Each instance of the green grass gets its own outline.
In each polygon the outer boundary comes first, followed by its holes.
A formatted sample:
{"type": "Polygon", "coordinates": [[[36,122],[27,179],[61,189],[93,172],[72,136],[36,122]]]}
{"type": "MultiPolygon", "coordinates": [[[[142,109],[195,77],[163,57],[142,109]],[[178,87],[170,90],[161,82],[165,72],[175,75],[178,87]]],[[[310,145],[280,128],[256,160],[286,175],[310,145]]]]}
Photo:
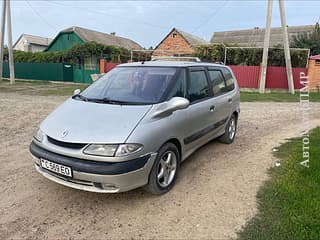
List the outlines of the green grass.
{"type": "Polygon", "coordinates": [[[257,195],[258,205],[258,213],[245,227],[238,235],[239,239],[251,240],[290,239],[297,239],[301,240],[306,239],[320,239],[320,128],[315,128],[310,135],[310,167],[306,168],[299,164],[302,160],[302,142],[301,138],[293,139],[281,146],[276,154],[277,157],[281,159],[281,166],[279,167],[270,169],[269,173],[271,178],[260,189],[257,195]]]}
{"type": "Polygon", "coordinates": [[[0,81],[0,93],[19,93],[23,95],[34,95],[47,96],[51,95],[58,96],[70,96],[72,95],[74,90],[76,89],[80,89],[82,90],[88,86],[88,84],[84,84],[66,83],[64,82],[60,83],[45,81],[16,81],[16,83],[12,85],[11,85],[9,81],[5,80],[1,80],[3,81],[0,81]]]}
{"type": "MultiPolygon", "coordinates": [[[[299,91],[297,91],[294,95],[289,93],[270,93],[260,94],[256,92],[241,92],[240,96],[242,102],[253,102],[257,101],[266,102],[299,102],[300,98],[299,91]]],[[[316,102],[320,102],[320,93],[316,92],[311,92],[309,96],[309,100],[312,101],[316,102]]],[[[305,96],[304,99],[306,99],[305,96]]]]}

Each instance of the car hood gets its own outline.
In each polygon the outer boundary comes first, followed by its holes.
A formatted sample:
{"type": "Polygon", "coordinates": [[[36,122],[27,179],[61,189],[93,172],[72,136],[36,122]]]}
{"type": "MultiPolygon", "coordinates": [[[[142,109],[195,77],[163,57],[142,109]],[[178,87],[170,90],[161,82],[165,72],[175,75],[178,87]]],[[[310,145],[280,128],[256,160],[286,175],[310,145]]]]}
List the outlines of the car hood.
{"type": "Polygon", "coordinates": [[[66,142],[83,143],[124,143],[130,134],[153,105],[115,105],[81,101],[70,98],[49,115],[40,125],[40,129],[47,135],[54,139],[66,142]]]}

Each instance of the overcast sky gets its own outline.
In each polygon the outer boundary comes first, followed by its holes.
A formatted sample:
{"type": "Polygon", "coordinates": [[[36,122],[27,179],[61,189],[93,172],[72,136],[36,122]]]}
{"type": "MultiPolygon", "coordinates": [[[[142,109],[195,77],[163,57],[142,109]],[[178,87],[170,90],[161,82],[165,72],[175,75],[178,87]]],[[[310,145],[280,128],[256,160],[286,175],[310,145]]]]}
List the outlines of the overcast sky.
{"type": "MultiPolygon", "coordinates": [[[[258,27],[265,28],[267,1],[260,0],[252,1],[134,1],[61,1],[11,0],[13,39],[14,43],[22,33],[54,38],[60,30],[73,26],[79,26],[107,33],[114,32],[118,35],[132,39],[147,48],[157,45],[173,27],[198,36],[208,41],[214,32],[258,27]]],[[[292,1],[285,1],[287,20],[288,26],[313,24],[320,19],[320,1],[292,1]]],[[[280,26],[280,21],[278,1],[274,1],[272,26],[280,26]]]]}

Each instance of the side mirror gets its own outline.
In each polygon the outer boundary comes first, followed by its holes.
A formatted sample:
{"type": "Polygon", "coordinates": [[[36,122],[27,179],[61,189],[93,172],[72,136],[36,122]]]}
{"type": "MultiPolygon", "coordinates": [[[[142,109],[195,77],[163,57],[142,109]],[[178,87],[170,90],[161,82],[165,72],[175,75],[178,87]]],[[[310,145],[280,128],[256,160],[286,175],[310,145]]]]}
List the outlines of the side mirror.
{"type": "Polygon", "coordinates": [[[186,109],[190,104],[189,100],[185,98],[181,97],[174,97],[168,101],[161,104],[155,111],[153,115],[153,117],[160,117],[166,115],[168,115],[177,110],[186,109]]]}
{"type": "Polygon", "coordinates": [[[175,97],[171,99],[168,102],[168,104],[172,111],[180,110],[181,109],[185,109],[189,107],[190,103],[188,99],[181,97],[175,97]]]}
{"type": "Polygon", "coordinates": [[[80,94],[81,90],[80,89],[76,89],[75,91],[74,89],[73,96],[80,94]]]}

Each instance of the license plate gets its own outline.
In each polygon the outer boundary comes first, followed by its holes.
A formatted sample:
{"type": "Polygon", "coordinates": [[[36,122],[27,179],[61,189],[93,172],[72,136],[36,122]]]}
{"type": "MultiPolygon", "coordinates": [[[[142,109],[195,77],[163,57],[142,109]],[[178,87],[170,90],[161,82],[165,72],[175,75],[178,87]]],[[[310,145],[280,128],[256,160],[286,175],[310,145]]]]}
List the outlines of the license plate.
{"type": "Polygon", "coordinates": [[[40,159],[40,161],[41,167],[53,172],[57,173],[64,176],[72,177],[72,169],[70,167],[59,164],[49,161],[45,159],[40,159]]]}

